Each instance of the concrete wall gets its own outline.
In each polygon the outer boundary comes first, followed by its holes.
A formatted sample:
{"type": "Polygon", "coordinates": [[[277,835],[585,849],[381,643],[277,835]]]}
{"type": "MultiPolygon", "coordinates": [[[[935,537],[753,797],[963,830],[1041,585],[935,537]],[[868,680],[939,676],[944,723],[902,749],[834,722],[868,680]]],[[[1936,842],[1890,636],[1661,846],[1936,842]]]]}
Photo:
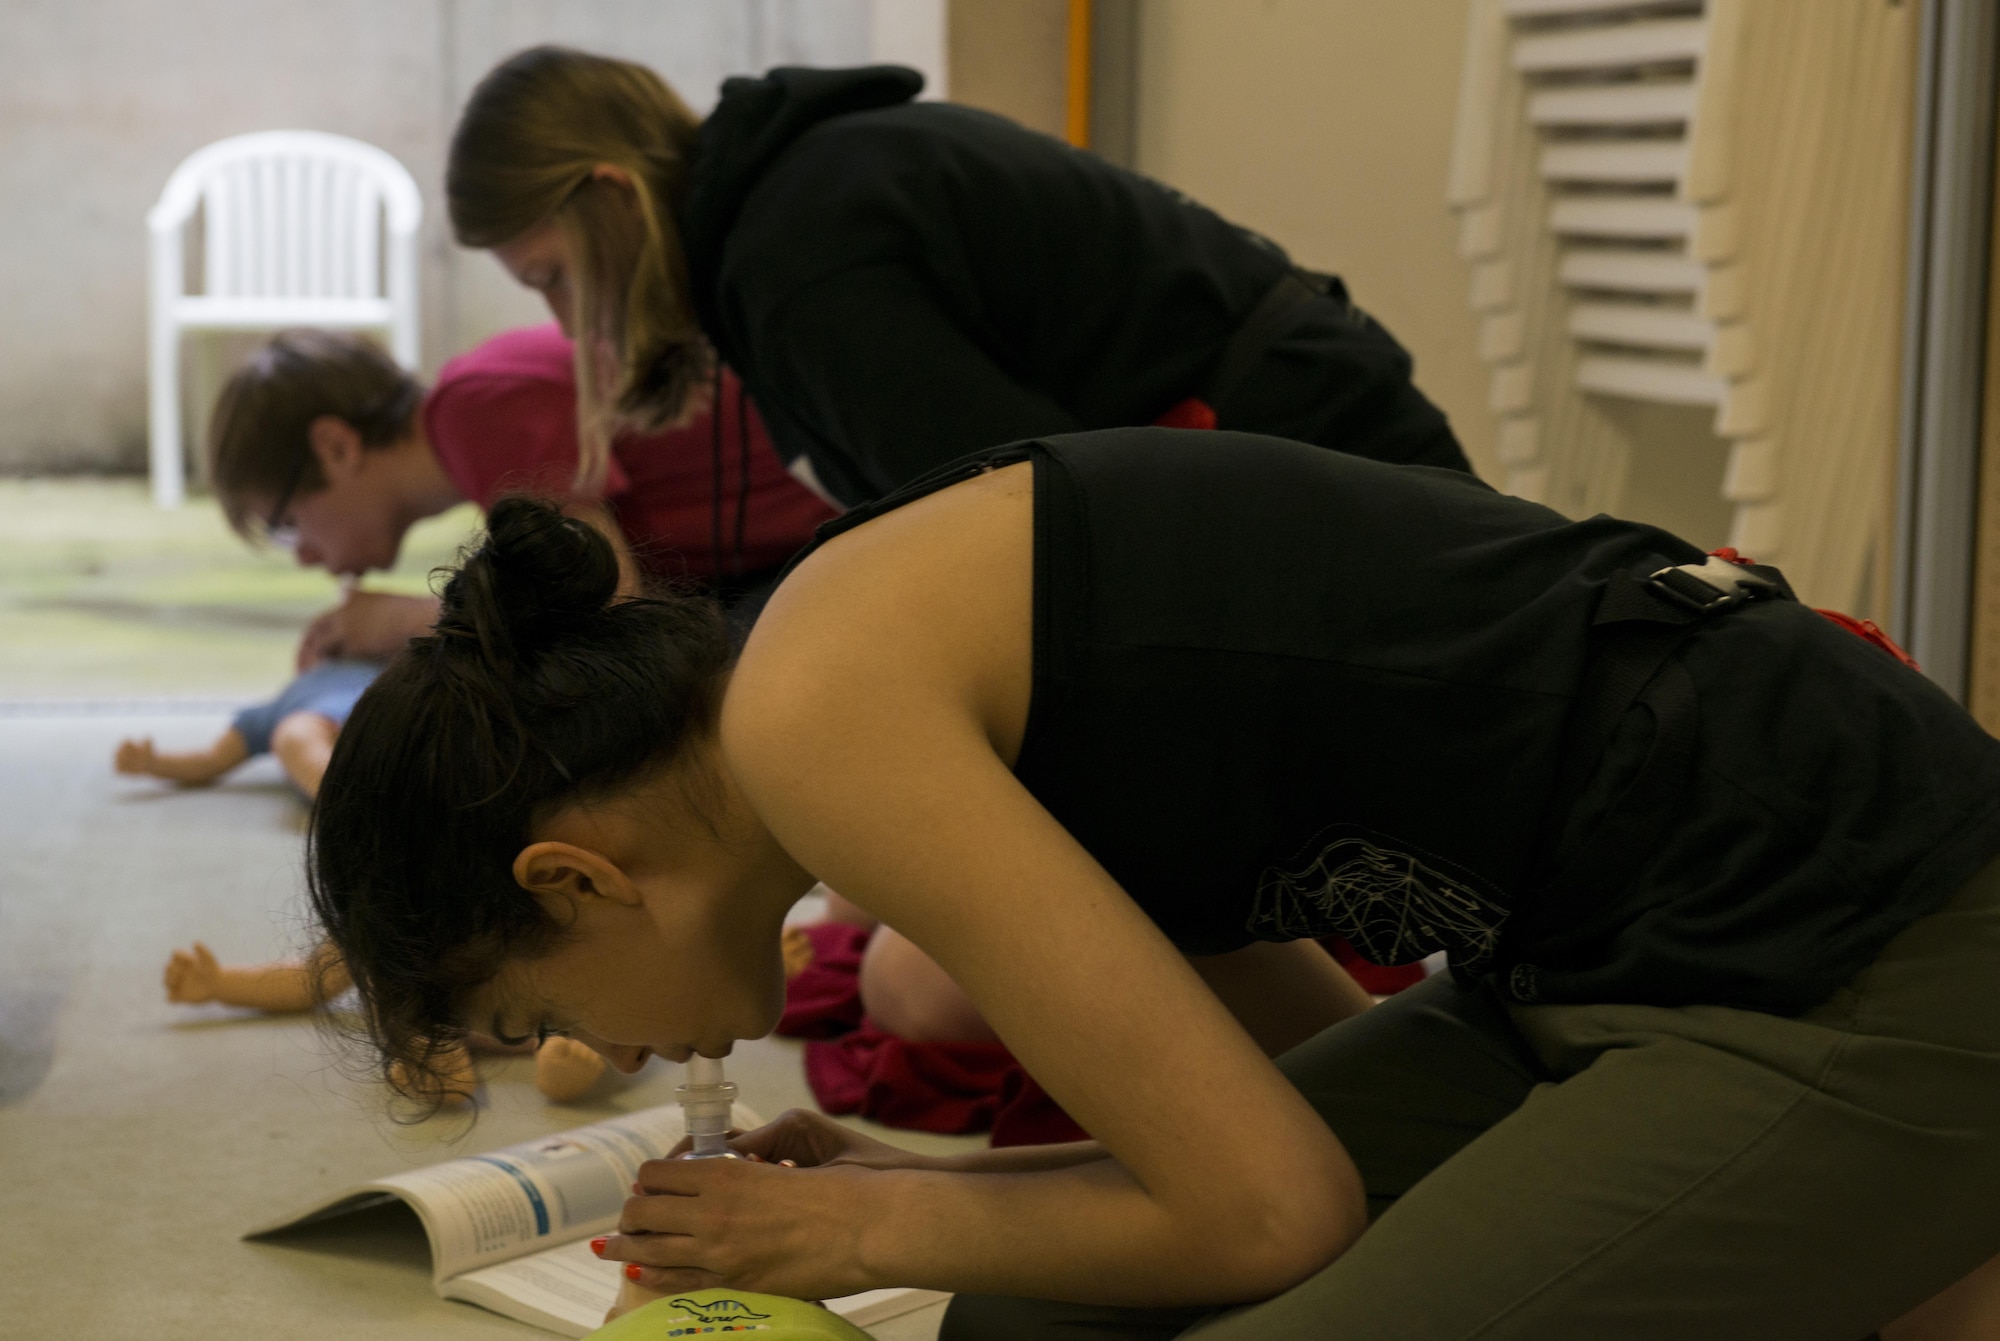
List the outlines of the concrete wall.
{"type": "Polygon", "coordinates": [[[1493,419],[1486,407],[1488,377],[1476,354],[1476,326],[1466,301],[1466,270],[1456,253],[1456,226],[1443,201],[1466,24],[1467,0],[1144,0],[1138,7],[1135,166],[1282,243],[1302,264],[1342,274],[1358,302],[1386,324],[1415,357],[1417,384],[1447,413],[1481,473],[1493,480],[1493,419]]]}
{"type": "Polygon", "coordinates": [[[177,162],[204,143],[249,130],[300,126],[353,136],[384,147],[408,165],[426,194],[423,277],[425,364],[430,367],[495,329],[541,318],[541,309],[485,256],[460,253],[447,240],[441,194],[443,156],[457,107],[484,70],[512,51],[540,41],[560,41],[648,62],[705,110],[722,75],[784,63],[857,64],[872,58],[879,29],[889,57],[942,62],[942,0],[324,0],[308,7],[246,0],[11,0],[0,8],[0,472],[142,468],[144,435],[144,215],[177,162]]]}

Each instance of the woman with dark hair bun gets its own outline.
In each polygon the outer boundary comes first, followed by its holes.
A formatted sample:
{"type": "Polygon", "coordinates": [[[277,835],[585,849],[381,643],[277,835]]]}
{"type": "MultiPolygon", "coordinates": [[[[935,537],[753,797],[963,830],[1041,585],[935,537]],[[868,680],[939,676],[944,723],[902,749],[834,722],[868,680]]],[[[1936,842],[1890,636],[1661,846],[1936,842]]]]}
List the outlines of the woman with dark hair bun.
{"type": "Polygon", "coordinates": [[[761,78],[730,78],[705,120],[645,66],[547,45],[514,55],[483,78],[464,107],[450,150],[446,189],[457,241],[491,251],[576,337],[586,448],[622,427],[657,428],[697,404],[715,355],[741,375],[793,470],[844,506],[879,496],[960,455],[1036,435],[1153,422],[1269,433],[1386,461],[1469,468],[1443,416],[1411,383],[1411,360],[1389,333],[1351,302],[1338,278],[1299,271],[1279,247],[1164,186],[984,111],[915,99],[923,79],[908,68],[774,69],[761,78]]]}
{"type": "Polygon", "coordinates": [[[603,1255],[629,1263],[632,1297],[720,1284],[815,1299],[897,1284],[955,1291],[944,1335],[1255,1338],[1862,1337],[2000,1251],[2000,749],[1920,674],[1793,600],[1778,572],[1710,558],[1660,530],[1601,517],[1576,523],[1447,471],[1412,471],[1251,435],[1136,429],[1052,438],[982,453],[840,521],[787,574],[733,665],[712,607],[694,600],[616,600],[616,569],[601,536],[539,503],[509,501],[445,592],[443,616],[364,695],[337,747],[313,823],[314,909],[351,971],[386,1063],[416,1067],[471,1028],[514,1037],[567,1032],[620,1066],[725,1054],[778,1018],[784,913],[821,878],[927,950],[1092,1142],[926,1159],[797,1112],[734,1141],[752,1160],[648,1163],[603,1255]],[[1333,933],[1390,964],[1446,950],[1454,970],[1373,1007],[1310,938],[1333,933]]]}

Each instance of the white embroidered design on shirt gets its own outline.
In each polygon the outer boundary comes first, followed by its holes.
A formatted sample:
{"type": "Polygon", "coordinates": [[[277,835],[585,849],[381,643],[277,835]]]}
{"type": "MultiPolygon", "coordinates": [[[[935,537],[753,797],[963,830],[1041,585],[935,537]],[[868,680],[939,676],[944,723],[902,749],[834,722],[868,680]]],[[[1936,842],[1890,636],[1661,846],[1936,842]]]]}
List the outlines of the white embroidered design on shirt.
{"type": "Polygon", "coordinates": [[[1469,882],[1445,875],[1411,854],[1351,834],[1331,840],[1301,869],[1266,868],[1245,929],[1262,940],[1283,940],[1340,935],[1368,960],[1385,966],[1412,962],[1441,949],[1450,950],[1453,962],[1475,967],[1491,960],[1507,910],[1469,882]]]}

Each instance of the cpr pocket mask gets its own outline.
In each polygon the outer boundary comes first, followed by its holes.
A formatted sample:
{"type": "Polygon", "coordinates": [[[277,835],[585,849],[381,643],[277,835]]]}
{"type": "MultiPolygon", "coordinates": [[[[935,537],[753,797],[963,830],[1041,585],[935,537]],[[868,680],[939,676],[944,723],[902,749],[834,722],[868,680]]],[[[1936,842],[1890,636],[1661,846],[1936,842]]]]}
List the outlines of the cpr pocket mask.
{"type": "Polygon", "coordinates": [[[663,1341],[668,1338],[703,1337],[742,1333],[754,1334],[756,1341],[870,1341],[868,1334],[819,1305],[785,1297],[718,1289],[691,1291],[647,1304],[589,1334],[585,1341],[663,1341]]]}

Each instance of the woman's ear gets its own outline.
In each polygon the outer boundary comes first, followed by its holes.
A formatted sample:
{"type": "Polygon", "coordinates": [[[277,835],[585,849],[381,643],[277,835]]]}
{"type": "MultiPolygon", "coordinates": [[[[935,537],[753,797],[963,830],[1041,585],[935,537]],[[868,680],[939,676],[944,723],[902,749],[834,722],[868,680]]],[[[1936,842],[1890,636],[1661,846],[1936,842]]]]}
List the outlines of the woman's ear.
{"type": "Polygon", "coordinates": [[[308,442],[320,468],[322,476],[330,483],[352,474],[361,465],[366,449],[357,430],[346,420],[336,415],[326,414],[314,418],[308,426],[308,442]]]}
{"type": "Polygon", "coordinates": [[[643,904],[639,889],[624,872],[597,852],[565,842],[543,841],[530,844],[517,855],[512,872],[518,884],[533,895],[553,912],[566,919],[599,901],[633,908],[643,904]]]}

